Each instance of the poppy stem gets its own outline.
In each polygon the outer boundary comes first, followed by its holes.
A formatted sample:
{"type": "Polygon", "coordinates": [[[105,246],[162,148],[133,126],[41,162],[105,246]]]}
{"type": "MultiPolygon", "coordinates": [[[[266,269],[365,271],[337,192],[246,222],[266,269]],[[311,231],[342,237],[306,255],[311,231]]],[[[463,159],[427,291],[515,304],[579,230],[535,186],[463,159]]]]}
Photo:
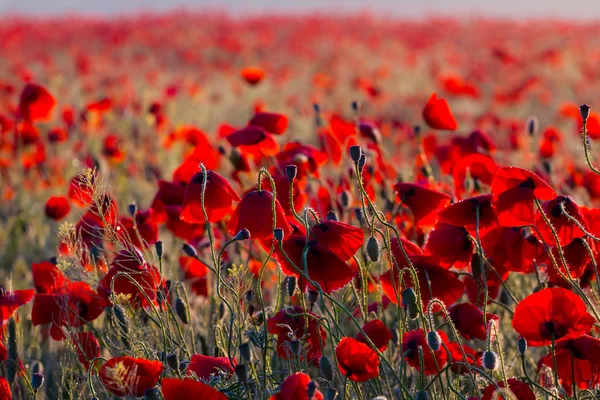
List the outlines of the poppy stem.
{"type": "MultiPolygon", "coordinates": [[[[558,370],[556,357],[555,350],[555,334],[553,331],[552,335],[551,352],[552,354],[554,374],[554,379],[555,387],[556,387],[558,391],[560,388],[558,380],[558,370]]],[[[575,383],[574,381],[573,384],[575,383]]]]}
{"type": "Polygon", "coordinates": [[[584,151],[586,162],[589,168],[595,173],[599,175],[600,175],[600,170],[594,167],[591,161],[590,155],[589,152],[587,134],[587,119],[583,119],[583,141],[584,151]]]}

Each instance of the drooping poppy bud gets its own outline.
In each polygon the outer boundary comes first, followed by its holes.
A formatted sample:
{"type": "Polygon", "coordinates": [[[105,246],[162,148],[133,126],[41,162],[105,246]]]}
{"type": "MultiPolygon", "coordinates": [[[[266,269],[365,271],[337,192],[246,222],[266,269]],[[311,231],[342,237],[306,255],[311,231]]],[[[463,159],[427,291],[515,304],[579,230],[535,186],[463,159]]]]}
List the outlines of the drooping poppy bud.
{"type": "Polygon", "coordinates": [[[486,350],[483,355],[482,359],[483,363],[483,366],[487,369],[492,370],[496,370],[499,366],[499,362],[497,354],[495,352],[488,350],[486,350]]]}

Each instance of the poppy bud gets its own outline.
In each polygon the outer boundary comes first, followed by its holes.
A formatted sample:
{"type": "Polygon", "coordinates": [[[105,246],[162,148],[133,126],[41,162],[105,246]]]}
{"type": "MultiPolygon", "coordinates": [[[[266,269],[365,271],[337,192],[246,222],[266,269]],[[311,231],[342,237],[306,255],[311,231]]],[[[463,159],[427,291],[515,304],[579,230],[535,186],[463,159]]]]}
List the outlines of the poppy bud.
{"type": "Polygon", "coordinates": [[[169,353],[166,358],[167,364],[170,368],[176,371],[178,371],[180,363],[179,362],[177,353],[175,351],[170,353],[169,353]]]}
{"type": "Polygon", "coordinates": [[[289,297],[295,296],[294,295],[297,288],[297,279],[295,276],[291,276],[287,278],[287,292],[289,297]]]}
{"type": "Polygon", "coordinates": [[[402,298],[402,302],[404,306],[408,307],[412,305],[416,305],[416,294],[412,288],[405,288],[402,292],[401,296],[402,298]]]}
{"type": "Polygon", "coordinates": [[[358,101],[352,101],[351,105],[352,109],[355,113],[358,112],[360,104],[358,101]]]}
{"type": "Polygon", "coordinates": [[[197,258],[197,252],[195,248],[189,244],[185,243],[182,248],[185,254],[190,257],[195,258],[197,258]]]}
{"type": "Polygon", "coordinates": [[[162,257],[164,253],[163,243],[162,241],[158,241],[155,243],[155,247],[156,253],[159,259],[162,258],[162,257]]]}
{"type": "Polygon", "coordinates": [[[361,208],[355,208],[354,211],[356,219],[360,222],[364,221],[363,220],[363,213],[361,208]]]}
{"type": "Polygon", "coordinates": [[[526,352],[528,346],[527,345],[527,341],[524,337],[520,336],[518,339],[518,349],[521,356],[524,356],[526,352]]]}
{"type": "Polygon", "coordinates": [[[18,365],[17,363],[19,355],[18,356],[17,335],[17,331],[15,319],[11,317],[8,322],[8,359],[14,361],[7,364],[7,375],[6,377],[9,383],[13,383],[15,379],[18,369],[18,365]]]}
{"type": "Polygon", "coordinates": [[[434,332],[433,330],[428,332],[427,337],[427,342],[430,348],[435,352],[436,352],[440,349],[441,345],[441,338],[439,334],[435,331],[434,332]]]}
{"type": "Polygon", "coordinates": [[[320,105],[317,103],[313,103],[313,109],[315,113],[320,113],[320,105]]]}
{"type": "Polygon", "coordinates": [[[279,228],[277,228],[273,231],[273,235],[276,241],[277,240],[278,242],[282,242],[284,238],[284,233],[283,229],[279,228]]]}
{"type": "Polygon", "coordinates": [[[416,138],[418,138],[420,136],[421,130],[421,126],[417,125],[414,125],[413,128],[413,132],[416,138]]]}
{"type": "Polygon", "coordinates": [[[309,290],[308,293],[308,300],[311,306],[318,300],[319,292],[318,292],[314,290],[309,290]]]}
{"type": "Polygon", "coordinates": [[[250,303],[247,308],[247,312],[251,317],[254,314],[255,310],[255,306],[251,303],[250,303]]]}
{"type": "Polygon", "coordinates": [[[152,388],[145,391],[143,399],[146,400],[160,400],[162,396],[161,396],[158,388],[152,388]]]}
{"type": "Polygon", "coordinates": [[[287,165],[285,171],[287,177],[289,181],[293,181],[296,178],[297,174],[297,166],[292,164],[293,165],[287,165]]]}
{"type": "Polygon", "coordinates": [[[54,265],[58,265],[58,258],[56,256],[49,258],[49,262],[53,264],[54,265]]]}
{"type": "Polygon", "coordinates": [[[32,373],[38,373],[43,374],[44,370],[44,368],[43,364],[39,361],[35,361],[32,365],[31,369],[32,373]]]}
{"type": "Polygon", "coordinates": [[[334,211],[329,211],[326,216],[326,220],[329,221],[338,221],[338,219],[334,211]]]}
{"type": "Polygon", "coordinates": [[[478,253],[474,253],[471,262],[471,266],[473,278],[476,282],[479,282],[481,278],[482,274],[482,266],[483,268],[481,257],[478,253]]]}
{"type": "Polygon", "coordinates": [[[293,355],[297,357],[299,356],[300,352],[300,341],[298,340],[291,340],[289,343],[290,349],[293,355]]]}
{"type": "Polygon", "coordinates": [[[321,373],[326,380],[328,381],[332,381],[333,379],[333,367],[331,361],[327,356],[323,355],[320,359],[319,366],[321,373]]]}
{"type": "Polygon", "coordinates": [[[131,217],[134,218],[137,212],[137,206],[135,202],[133,202],[128,205],[128,212],[131,217]]]}
{"type": "Polygon", "coordinates": [[[307,390],[308,398],[309,400],[312,399],[315,393],[318,389],[319,388],[319,384],[314,380],[311,380],[307,386],[307,390]]]}
{"type": "Polygon", "coordinates": [[[360,158],[358,164],[359,169],[361,169],[365,166],[366,162],[366,154],[362,153],[360,158]]]}
{"type": "Polygon", "coordinates": [[[264,315],[262,312],[258,312],[257,314],[253,316],[252,322],[255,326],[259,326],[263,324],[264,322],[264,315]]]}
{"type": "Polygon", "coordinates": [[[246,302],[251,302],[254,298],[254,294],[255,294],[253,290],[248,290],[245,295],[245,298],[246,302]]]}
{"type": "Polygon", "coordinates": [[[116,303],[113,307],[113,312],[116,318],[122,334],[128,334],[129,332],[129,319],[125,312],[124,308],[120,305],[116,303]]]}
{"type": "Polygon", "coordinates": [[[175,302],[175,309],[176,313],[179,318],[184,324],[188,324],[190,322],[188,313],[189,311],[188,307],[184,301],[180,298],[177,298],[175,302]]]}
{"type": "Polygon", "coordinates": [[[357,145],[354,145],[349,148],[350,158],[356,163],[358,163],[361,157],[362,153],[361,147],[357,145]]]}
{"type": "Polygon", "coordinates": [[[241,383],[246,384],[248,380],[248,370],[246,364],[238,364],[235,368],[235,373],[238,379],[241,383]]]}
{"type": "Polygon", "coordinates": [[[241,241],[250,239],[251,235],[249,230],[245,228],[243,228],[236,234],[234,239],[237,241],[241,241]]]}
{"type": "Polygon", "coordinates": [[[219,154],[224,155],[228,152],[226,150],[225,147],[221,146],[220,146],[219,145],[218,150],[219,154]]]}
{"type": "Polygon", "coordinates": [[[529,136],[533,136],[537,134],[539,122],[536,116],[530,116],[527,121],[526,125],[529,136]]]}
{"type": "Polygon", "coordinates": [[[498,357],[496,353],[492,351],[486,350],[483,355],[483,366],[487,369],[494,370],[498,368],[499,364],[498,357]]]}
{"type": "Polygon", "coordinates": [[[43,385],[44,381],[44,375],[40,373],[33,373],[32,375],[31,384],[34,390],[35,391],[36,391],[43,385]]]}
{"type": "Polygon", "coordinates": [[[583,121],[585,121],[587,120],[589,116],[590,108],[587,104],[584,104],[579,107],[581,117],[583,121]]]}
{"type": "Polygon", "coordinates": [[[332,388],[328,388],[326,392],[325,399],[326,400],[336,400],[338,397],[338,392],[336,389],[332,388]]]}
{"type": "Polygon", "coordinates": [[[245,342],[239,345],[239,349],[242,360],[249,362],[251,361],[251,353],[250,344],[249,342],[245,342]]]}
{"type": "Polygon", "coordinates": [[[429,397],[426,391],[420,389],[415,398],[415,400],[429,400],[429,397]]]}
{"type": "Polygon", "coordinates": [[[418,308],[415,306],[417,305],[408,305],[407,308],[408,316],[410,320],[415,320],[418,316],[418,308]]]}
{"type": "Polygon", "coordinates": [[[379,244],[377,240],[374,236],[372,236],[368,238],[366,249],[367,249],[367,253],[369,257],[372,262],[378,262],[380,259],[380,255],[381,253],[379,244]]]}

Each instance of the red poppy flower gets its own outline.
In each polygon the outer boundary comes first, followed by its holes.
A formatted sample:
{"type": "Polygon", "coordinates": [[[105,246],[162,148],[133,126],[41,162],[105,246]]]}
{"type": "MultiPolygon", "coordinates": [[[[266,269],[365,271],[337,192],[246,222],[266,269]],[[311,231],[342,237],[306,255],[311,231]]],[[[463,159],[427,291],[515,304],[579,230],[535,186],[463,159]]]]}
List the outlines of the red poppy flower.
{"type": "Polygon", "coordinates": [[[0,288],[0,326],[11,317],[14,312],[20,307],[30,302],[34,295],[34,291],[31,289],[22,290],[8,291],[1,287],[0,288]]]}
{"type": "Polygon", "coordinates": [[[34,286],[37,293],[50,293],[70,283],[70,280],[58,268],[54,263],[48,261],[32,264],[32,271],[34,286]]]}
{"type": "MultiPolygon", "coordinates": [[[[375,346],[377,348],[382,352],[386,350],[389,342],[392,338],[392,333],[385,325],[381,320],[375,319],[363,325],[362,329],[375,346]]],[[[369,344],[361,331],[357,335],[356,340],[363,343],[369,344]]]]}
{"type": "Polygon", "coordinates": [[[97,339],[92,332],[79,332],[73,337],[72,341],[78,356],[79,361],[83,365],[85,369],[88,369],[91,361],[95,358],[100,356],[100,345],[97,339]]]}
{"type": "Polygon", "coordinates": [[[317,389],[315,390],[312,398],[308,399],[308,386],[311,381],[310,376],[302,372],[298,372],[287,377],[281,385],[280,391],[270,398],[270,400],[323,400],[323,394],[317,389]]]}
{"type": "MultiPolygon", "coordinates": [[[[241,199],[227,180],[217,173],[213,171],[207,171],[206,174],[207,179],[204,196],[204,203],[205,209],[209,222],[216,222],[221,220],[231,211],[233,202],[241,199]]],[[[186,222],[191,223],[206,223],[202,206],[202,192],[204,177],[204,173],[200,171],[195,173],[185,191],[180,219],[186,222]]]]}
{"type": "MultiPolygon", "coordinates": [[[[432,351],[427,343],[426,334],[422,328],[404,333],[402,343],[402,353],[404,354],[404,358],[409,365],[415,368],[420,372],[420,361],[418,348],[421,347],[423,352],[423,359],[424,369],[423,373],[426,375],[438,374],[438,367],[441,371],[447,362],[448,354],[443,348],[437,351],[432,353],[432,351]]],[[[447,335],[442,331],[437,331],[443,343],[448,343],[447,335]]]]}
{"type": "Polygon", "coordinates": [[[71,327],[76,328],[94,320],[100,316],[107,305],[106,299],[91,289],[89,284],[82,282],[72,282],[50,293],[40,293],[35,295],[31,316],[33,325],[51,324],[51,335],[54,340],[62,340],[67,338],[61,327],[71,327]]]}
{"type": "Polygon", "coordinates": [[[101,224],[103,226],[107,224],[112,226],[117,222],[118,214],[118,208],[116,203],[112,195],[108,194],[103,194],[91,204],[88,213],[96,217],[101,224]]]}
{"type": "Polygon", "coordinates": [[[553,199],[556,195],[553,189],[546,183],[536,175],[531,172],[524,169],[513,167],[503,167],[498,170],[491,186],[493,206],[498,216],[499,222],[502,226],[511,226],[516,227],[534,225],[534,199],[543,200],[553,199]]]}
{"type": "Polygon", "coordinates": [[[203,164],[207,170],[213,170],[218,168],[220,163],[219,157],[219,153],[213,151],[211,147],[197,146],[191,154],[185,158],[183,162],[177,168],[173,173],[173,181],[189,183],[193,176],[198,170],[199,165],[203,164]]]}
{"type": "Polygon", "coordinates": [[[200,398],[204,400],[227,400],[228,397],[214,388],[204,383],[191,379],[164,378],[161,382],[161,386],[164,400],[174,400],[200,398]]]}
{"type": "MultiPolygon", "coordinates": [[[[289,196],[290,182],[287,177],[277,172],[272,175],[276,190],[276,197],[287,215],[292,215],[289,196]]],[[[293,202],[295,211],[300,212],[303,210],[307,200],[307,195],[304,189],[301,185],[301,181],[298,179],[293,180],[293,202]]],[[[268,191],[272,191],[270,180],[265,182],[263,182],[263,188],[268,191]]]]}
{"type": "MultiPolygon", "coordinates": [[[[153,218],[158,222],[167,222],[167,227],[176,237],[181,238],[189,242],[194,242],[203,236],[205,224],[190,224],[180,219],[181,210],[185,193],[186,183],[178,181],[174,182],[161,181],[158,183],[159,189],[152,203],[151,208],[155,211],[153,218]]],[[[197,163],[194,168],[197,168],[197,163]]]]}
{"type": "Polygon", "coordinates": [[[306,349],[302,352],[301,359],[306,359],[311,362],[317,363],[321,356],[323,347],[327,337],[325,329],[317,323],[316,315],[309,311],[303,309],[299,306],[294,306],[281,310],[267,321],[267,326],[270,334],[277,335],[277,352],[281,358],[285,360],[293,358],[289,346],[289,342],[294,339],[302,338],[301,342],[306,344],[306,349]],[[304,314],[308,314],[314,317],[305,317],[304,314]]]}
{"type": "Polygon", "coordinates": [[[336,355],[338,363],[338,368],[343,375],[352,381],[363,382],[376,377],[379,375],[379,367],[380,361],[376,352],[366,344],[349,337],[343,337],[336,348],[336,355]]]}
{"type": "Polygon", "coordinates": [[[7,379],[3,377],[0,377],[0,399],[5,400],[11,400],[13,399],[10,385],[7,379]]]}
{"type": "Polygon", "coordinates": [[[190,281],[192,290],[196,295],[203,296],[207,296],[208,294],[207,275],[208,269],[202,261],[191,257],[179,257],[179,263],[180,267],[184,272],[184,280],[190,281]]]}
{"type": "Polygon", "coordinates": [[[463,269],[469,267],[475,247],[473,242],[470,238],[469,234],[465,228],[452,225],[442,222],[438,222],[430,233],[424,248],[425,254],[436,260],[440,266],[447,268],[454,267],[458,269],[463,269]]]}
{"type": "Polygon", "coordinates": [[[429,99],[423,110],[422,115],[426,123],[432,128],[436,129],[449,130],[453,131],[457,129],[458,125],[454,117],[446,100],[438,97],[433,93],[429,99]]]}
{"type": "Polygon", "coordinates": [[[227,357],[214,357],[197,354],[193,354],[191,360],[191,361],[187,368],[187,374],[189,375],[193,372],[199,379],[209,380],[211,375],[223,372],[228,375],[231,375],[234,371],[235,361],[233,367],[227,357]]]}
{"type": "Polygon", "coordinates": [[[49,118],[56,104],[56,101],[52,95],[42,86],[35,84],[27,84],[21,93],[19,107],[19,112],[22,118],[31,122],[39,120],[45,120],[49,118]]]}
{"type": "MultiPolygon", "coordinates": [[[[452,363],[466,363],[473,366],[478,367],[480,363],[480,355],[474,349],[469,346],[464,344],[460,345],[454,342],[447,343],[448,350],[449,350],[452,363]],[[464,356],[466,355],[466,361],[464,356]]],[[[452,365],[451,370],[455,373],[462,374],[466,374],[474,371],[466,367],[459,365],[452,365]]]]}
{"type": "Polygon", "coordinates": [[[268,132],[272,134],[281,135],[286,131],[288,124],[288,119],[285,115],[276,113],[258,112],[252,118],[248,123],[248,125],[253,126],[259,126],[268,132]]]}
{"type": "Polygon", "coordinates": [[[124,356],[109,359],[99,370],[99,378],[109,392],[117,396],[129,396],[142,397],[146,391],[156,386],[159,380],[164,368],[160,361],[124,356]]]}
{"type": "MultiPolygon", "coordinates": [[[[448,309],[450,316],[457,330],[469,341],[472,337],[482,340],[485,340],[487,336],[487,328],[483,323],[483,311],[471,303],[462,303],[460,304],[455,304],[448,309]]],[[[486,313],[486,321],[498,321],[499,317],[490,313],[486,313]]]]}
{"type": "MultiPolygon", "coordinates": [[[[356,270],[339,257],[328,245],[315,240],[309,240],[308,245],[308,251],[306,254],[306,266],[308,273],[308,277],[319,284],[324,292],[329,293],[342,288],[353,279],[356,274],[356,270]]],[[[288,257],[285,257],[277,247],[275,255],[284,274],[300,278],[302,289],[307,285],[299,273],[296,268],[303,269],[303,254],[306,244],[306,236],[291,234],[283,241],[283,249],[288,257]],[[288,258],[295,264],[293,266],[288,260],[288,258]]]]}
{"type": "Polygon", "coordinates": [[[444,90],[451,94],[458,96],[467,96],[471,97],[476,98],[480,96],[480,92],[478,88],[474,85],[466,82],[462,80],[462,78],[455,76],[449,76],[441,79],[441,82],[444,88],[444,90]]]}
{"type": "Polygon", "coordinates": [[[288,165],[297,165],[297,180],[303,180],[306,176],[311,175],[319,178],[319,168],[327,162],[328,160],[326,153],[322,152],[315,148],[298,142],[289,142],[284,146],[283,150],[276,155],[278,164],[283,168],[288,165]]]}
{"type": "MultiPolygon", "coordinates": [[[[77,206],[81,207],[85,207],[89,205],[92,201],[93,197],[93,188],[89,185],[86,179],[82,173],[72,178],[69,184],[68,196],[77,206]]],[[[93,177],[90,183],[93,184],[95,179],[93,177]]]]}
{"type": "Polygon", "coordinates": [[[149,209],[143,212],[137,212],[135,215],[135,225],[133,219],[130,217],[122,217],[119,222],[121,224],[117,227],[117,231],[122,233],[121,234],[126,243],[130,243],[135,246],[141,249],[146,249],[147,247],[156,243],[158,239],[158,225],[153,217],[154,213],[153,209],[149,209]]]}
{"type": "Polygon", "coordinates": [[[546,250],[541,242],[533,235],[522,228],[504,227],[499,226],[481,238],[481,243],[485,253],[489,259],[493,259],[495,268],[516,272],[527,273],[533,272],[533,261],[535,258],[538,262],[547,258],[546,250]]]}
{"type": "Polygon", "coordinates": [[[476,236],[477,218],[477,212],[479,219],[479,234],[481,238],[491,229],[498,225],[497,218],[492,206],[492,196],[489,194],[468,198],[452,204],[440,210],[437,216],[439,221],[447,223],[455,226],[464,227],[474,237],[476,236]]]}
{"type": "Polygon", "coordinates": [[[310,234],[313,239],[326,246],[343,260],[348,260],[354,256],[364,243],[364,231],[360,228],[341,222],[327,220],[313,226],[310,234]]]}
{"type": "Polygon", "coordinates": [[[265,72],[262,68],[254,67],[244,67],[240,73],[243,79],[249,84],[253,86],[258,84],[265,76],[265,72]]]}
{"type": "Polygon", "coordinates": [[[575,338],[589,332],[596,320],[586,310],[585,302],[577,295],[563,288],[547,288],[528,296],[517,305],[513,318],[513,327],[519,334],[525,338],[530,346],[546,346],[551,344],[554,335],[554,340],[575,338]]]}
{"type": "MultiPolygon", "coordinates": [[[[477,280],[470,276],[466,275],[464,279],[465,290],[469,301],[477,306],[482,307],[485,300],[485,296],[483,280],[482,276],[477,279],[477,280]]],[[[503,280],[505,280],[508,276],[508,272],[502,275],[502,279],[496,274],[490,271],[485,276],[487,283],[488,295],[487,299],[488,303],[498,298],[503,280]]]]}
{"type": "Polygon", "coordinates": [[[62,143],[67,141],[69,137],[69,136],[68,132],[64,129],[60,127],[56,127],[48,131],[48,139],[50,143],[62,143]]]}
{"type": "MultiPolygon", "coordinates": [[[[576,238],[570,243],[562,247],[564,257],[568,265],[571,277],[575,279],[582,277],[586,271],[586,267],[592,262],[592,260],[585,246],[584,239],[576,238]]],[[[547,266],[548,281],[552,283],[566,288],[570,287],[570,283],[564,279],[558,272],[552,262],[549,260],[546,262],[547,266]]],[[[566,271],[559,253],[557,247],[553,247],[551,251],[557,263],[562,275],[566,275],[566,271]]],[[[594,247],[593,246],[588,245],[588,247],[594,247]]]]}
{"type": "MultiPolygon", "coordinates": [[[[486,400],[501,399],[506,400],[510,398],[513,398],[517,400],[536,400],[536,396],[528,384],[515,378],[511,378],[507,380],[508,384],[508,388],[512,394],[512,396],[506,397],[501,392],[497,390],[495,385],[493,384],[488,385],[484,390],[482,400],[486,400]]],[[[496,384],[504,391],[505,386],[504,381],[501,381],[496,384]]]]}
{"type": "Polygon", "coordinates": [[[408,183],[397,183],[394,187],[397,198],[401,204],[409,208],[413,215],[415,225],[432,225],[435,221],[438,210],[450,204],[451,197],[444,193],[438,192],[416,184],[408,183]]]}
{"type": "MultiPolygon", "coordinates": [[[[541,207],[546,217],[551,223],[559,239],[561,244],[566,245],[571,242],[576,238],[583,238],[585,234],[576,223],[572,221],[563,213],[563,209],[582,226],[586,227],[587,222],[574,200],[568,196],[559,196],[551,200],[542,203],[541,207]]],[[[548,226],[540,212],[535,215],[535,225],[548,245],[555,246],[556,242],[549,226],[548,226]]]]}
{"type": "Polygon", "coordinates": [[[490,185],[492,182],[498,167],[491,157],[483,154],[473,153],[459,159],[455,165],[452,171],[455,189],[458,196],[462,198],[465,191],[465,179],[469,176],[477,186],[490,185]]]}
{"type": "Polygon", "coordinates": [[[279,145],[271,135],[263,128],[259,126],[249,126],[232,133],[227,136],[226,139],[233,147],[237,147],[244,152],[246,152],[256,157],[267,156],[274,156],[279,150],[279,145]]]}
{"type": "MultiPolygon", "coordinates": [[[[234,235],[242,229],[249,229],[252,239],[271,239],[273,236],[273,214],[272,209],[273,193],[263,190],[260,191],[254,190],[245,195],[239,203],[233,213],[228,224],[228,232],[234,235]]],[[[292,229],[287,221],[285,214],[278,200],[275,199],[276,228],[281,228],[286,233],[291,233],[292,229]]]]}
{"type": "Polygon", "coordinates": [[[49,198],[45,206],[45,212],[48,217],[57,221],[62,219],[67,216],[70,210],[70,205],[68,201],[65,197],[61,196],[54,196],[49,198]]]}

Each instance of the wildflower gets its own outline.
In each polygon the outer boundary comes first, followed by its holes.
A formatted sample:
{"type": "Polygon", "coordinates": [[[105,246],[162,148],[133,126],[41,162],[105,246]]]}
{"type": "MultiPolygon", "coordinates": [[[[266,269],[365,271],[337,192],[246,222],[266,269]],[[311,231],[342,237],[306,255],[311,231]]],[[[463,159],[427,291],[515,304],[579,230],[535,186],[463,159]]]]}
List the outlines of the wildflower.
{"type": "Polygon", "coordinates": [[[349,337],[344,337],[340,342],[336,348],[336,355],[338,362],[338,367],[341,373],[349,379],[358,382],[364,382],[379,375],[379,359],[377,353],[367,345],[349,337]]]}

